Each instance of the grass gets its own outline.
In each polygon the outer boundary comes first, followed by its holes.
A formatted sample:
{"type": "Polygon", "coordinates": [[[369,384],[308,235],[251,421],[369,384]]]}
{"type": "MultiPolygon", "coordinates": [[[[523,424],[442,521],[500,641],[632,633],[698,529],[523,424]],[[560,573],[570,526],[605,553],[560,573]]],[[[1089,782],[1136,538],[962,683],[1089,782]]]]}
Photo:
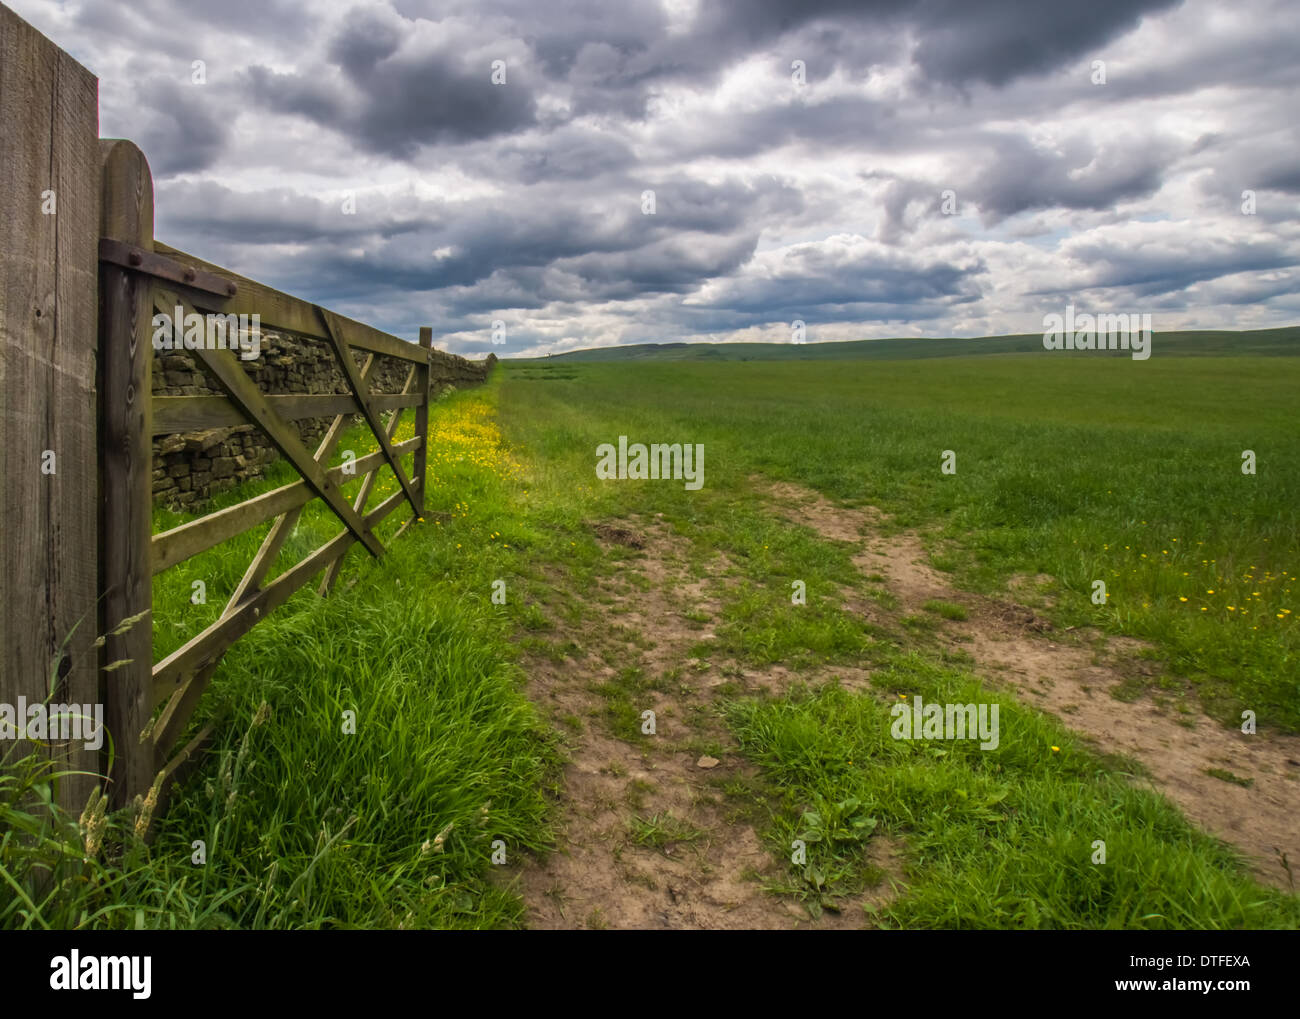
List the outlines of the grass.
{"type": "Polygon", "coordinates": [[[1233,853],[1189,825],[1168,802],[1125,781],[1125,777],[1087,751],[1059,724],[978,686],[969,676],[936,667],[919,656],[901,656],[879,682],[885,688],[900,686],[933,702],[999,702],[1002,737],[997,750],[981,751],[975,743],[957,740],[943,743],[891,739],[888,702],[834,687],[798,691],[769,703],[742,701],[733,704],[730,721],[745,753],[763,766],[766,780],[782,793],[785,804],[767,837],[774,853],[788,860],[796,838],[806,843],[807,864],[790,868],[790,889],[817,905],[845,905],[877,879],[862,849],[869,838],[884,833],[903,840],[908,852],[905,893],[877,915],[881,926],[916,928],[1189,929],[1294,928],[1300,925],[1300,899],[1255,884],[1243,874],[1233,853]],[[1098,842],[1105,842],[1106,863],[1094,863],[1098,842]]]}
{"type": "MultiPolygon", "coordinates": [[[[49,773],[6,778],[3,801],[43,849],[36,860],[7,829],[0,864],[9,887],[44,887],[46,898],[0,909],[8,927],[371,928],[518,926],[524,910],[518,896],[491,879],[491,842],[504,841],[508,860],[550,844],[549,808],[544,793],[557,766],[552,737],[520,690],[509,611],[492,603],[492,581],[508,574],[513,542],[506,508],[517,496],[517,478],[492,424],[492,393],[460,393],[434,408],[427,516],[377,561],[352,553],[334,595],[323,600],[307,586],[229,651],[192,724],[223,718],[215,749],[176,797],[147,845],[122,834],[134,825],[129,814],[104,820],[109,832],[94,853],[86,852],[84,828],[48,803],[49,773]]],[[[215,617],[262,539],[259,533],[237,538],[160,576],[155,586],[155,657],[162,657],[215,617]],[[194,580],[204,580],[206,602],[191,601],[194,580]]],[[[339,530],[320,509],[308,509],[280,560],[291,563],[339,530]]],[[[219,505],[289,480],[282,467],[267,480],[224,495],[219,505]]],[[[156,530],[184,519],[159,510],[156,530]]],[[[372,505],[394,489],[392,477],[372,494],[372,505]]],[[[362,449],[355,431],[340,446],[362,449]]]]}
{"type": "MultiPolygon", "coordinates": [[[[1296,544],[1297,453],[1289,438],[1300,365],[1292,359],[1173,359],[1133,362],[1029,358],[949,359],[935,363],[567,364],[561,378],[540,367],[506,368],[501,420],[558,532],[583,519],[659,520],[703,554],[725,556],[723,601],[712,641],[690,648],[691,656],[796,669],[845,664],[871,668],[874,694],[830,686],[766,701],[730,689],[727,719],[744,755],[760,766],[758,804],[744,803],[783,870],[773,889],[800,898],[812,909],[845,908],[884,876],[867,851],[882,836],[904,845],[903,892],[875,916],[879,925],[905,927],[1220,929],[1300,926],[1297,899],[1257,884],[1234,852],[1188,823],[1170,802],[1131,783],[1132,766],[1092,754],[1056,721],[982,688],[958,657],[914,638],[966,613],[954,602],[935,601],[891,630],[843,608],[845,590],[892,610],[850,560],[848,547],[781,520],[763,504],[767,479],[798,482],[848,504],[875,504],[943,550],[943,565],[958,586],[997,593],[1016,577],[1047,575],[1041,613],[1059,624],[1143,637],[1225,725],[1247,704],[1275,731],[1296,731],[1300,718],[1289,586],[1296,544]],[[890,739],[888,703],[901,692],[933,700],[1000,704],[1002,735],[997,750],[890,739]],[[631,441],[700,442],[707,448],[705,487],[694,493],[673,482],[590,481],[596,447],[623,434],[631,441]],[[1227,556],[1250,565],[1271,617],[1235,627],[1226,609],[1212,617],[1190,614],[1175,592],[1214,573],[1217,593],[1227,556]],[[1269,474],[1241,475],[1239,452],[1268,449],[1269,474]],[[1225,395],[1251,392],[1248,426],[1225,395]],[[958,474],[940,474],[940,452],[957,449],[958,474]],[[1094,606],[1092,579],[1106,579],[1109,601],[1094,606]],[[791,603],[794,580],[806,582],[806,605],[791,603]],[[1187,393],[1212,394],[1189,414],[1187,393]],[[792,863],[794,842],[805,842],[806,862],[792,863]],[[1095,843],[1105,842],[1106,864],[1094,863],[1095,843]]],[[[593,573],[588,552],[562,556],[573,590],[584,590],[593,573]]],[[[631,712],[610,731],[633,740],[631,712]]]]}
{"type": "Polygon", "coordinates": [[[967,619],[967,611],[963,606],[947,601],[935,599],[926,601],[921,607],[926,611],[936,614],[945,619],[956,621],[961,621],[967,619]]]}
{"type": "MultiPolygon", "coordinates": [[[[1300,469],[1292,425],[1300,362],[1286,357],[1151,358],[990,357],[889,362],[655,363],[506,367],[483,389],[456,394],[433,409],[428,512],[377,562],[354,550],[330,599],[305,588],[231,649],[193,721],[220,720],[216,748],[141,839],[141,810],[72,820],[49,803],[54,776],[28,760],[2,770],[0,853],[0,923],[7,927],[510,927],[524,922],[521,899],[492,873],[491,842],[504,841],[510,864],[553,843],[548,793],[558,788],[556,738],[523,695],[519,655],[527,649],[560,668],[581,650],[569,636],[610,618],[583,596],[637,555],[599,543],[593,524],[658,519],[693,548],[693,565],[725,577],[717,616],[690,610],[714,636],[690,650],[701,662],[652,677],[613,654],[596,717],[559,719],[571,732],[595,724],[641,746],[644,694],[707,669],[869,667],[873,690],[798,687],[780,698],[748,698],[739,684],[718,687],[739,750],[760,769],[742,804],[783,866],[776,887],[817,909],[841,908],[881,878],[870,851],[885,836],[905,846],[904,892],[875,915],[884,927],[1230,928],[1300,926],[1295,898],[1256,885],[1230,850],[1188,824],[1170,803],[1129,783],[1126,765],[1091,754],[1056,722],[985,688],[932,638],[941,618],[962,619],[962,606],[937,600],[907,619],[882,624],[844,606],[849,595],[879,614],[895,606],[851,561],[852,548],[768,511],[765,485],[795,481],[849,505],[874,504],[938,549],[957,586],[999,592],[1015,577],[1046,575],[1039,611],[1061,626],[1090,626],[1151,641],[1164,668],[1225,725],[1254,710],[1262,732],[1300,730],[1294,610],[1300,469]],[[999,748],[889,738],[889,704],[899,696],[1000,704],[999,748]],[[705,486],[595,479],[595,447],[620,436],[707,446],[705,486]],[[940,473],[940,453],[952,449],[958,473],[940,473]],[[1245,449],[1257,453],[1257,474],[1240,472],[1245,449]],[[1092,604],[1093,581],[1104,580],[1109,599],[1092,604]],[[1101,840],[1107,863],[1091,862],[1101,840]]],[[[218,616],[266,529],[204,553],[155,579],[155,658],[161,658],[218,616]]],[[[700,837],[683,818],[638,815],[628,837],[659,849],[700,837]]],[[[339,530],[331,514],[309,506],[280,559],[290,564],[339,530]]],[[[220,497],[217,506],[294,479],[281,467],[266,480],[220,497]]],[[[160,511],[156,530],[186,519],[160,511]]],[[[610,638],[639,646],[635,628],[610,638]]],[[[354,432],[339,446],[368,451],[354,432]]]]}
{"type": "Polygon", "coordinates": [[[668,811],[648,816],[635,816],[628,825],[629,836],[634,845],[647,846],[663,852],[678,844],[693,842],[702,837],[704,832],[668,811]]]}
{"type": "Polygon", "coordinates": [[[663,514],[681,534],[726,552],[751,582],[729,606],[720,639],[759,648],[766,661],[788,660],[804,649],[853,655],[861,636],[840,631],[824,604],[855,571],[843,551],[805,530],[790,531],[757,506],[754,476],[806,485],[847,504],[874,504],[893,516],[895,527],[917,527],[944,550],[943,563],[960,587],[1000,592],[1015,575],[1048,575],[1052,620],[1063,627],[1088,625],[1156,643],[1169,670],[1193,686],[1204,708],[1226,724],[1240,724],[1242,710],[1254,711],[1261,728],[1300,732],[1300,636],[1294,611],[1300,596],[1300,450],[1294,442],[1294,393],[1300,390],[1300,359],[1289,357],[1159,357],[1148,360],[1037,356],[951,357],[939,361],[565,364],[565,378],[544,381],[545,367],[506,367],[503,425],[566,491],[562,500],[589,494],[590,512],[663,514]],[[650,481],[593,482],[595,447],[622,434],[654,441],[693,441],[707,448],[703,491],[650,481]],[[791,581],[808,582],[808,606],[790,606],[791,581]],[[956,451],[957,474],[941,474],[941,452],[956,451]],[[1242,474],[1243,450],[1256,452],[1257,472],[1242,474]],[[1106,604],[1092,604],[1093,582],[1106,584],[1106,604]]]}
{"type": "Polygon", "coordinates": [[[656,730],[657,723],[644,708],[645,699],[642,694],[662,688],[662,681],[647,676],[638,667],[623,667],[606,681],[592,685],[592,690],[602,697],[604,718],[610,731],[621,738],[633,741],[644,738],[656,730]]]}
{"type": "Polygon", "coordinates": [[[1229,770],[1217,768],[1206,769],[1206,774],[1224,781],[1247,788],[1251,787],[1254,783],[1253,778],[1246,778],[1236,775],[1229,770]]]}

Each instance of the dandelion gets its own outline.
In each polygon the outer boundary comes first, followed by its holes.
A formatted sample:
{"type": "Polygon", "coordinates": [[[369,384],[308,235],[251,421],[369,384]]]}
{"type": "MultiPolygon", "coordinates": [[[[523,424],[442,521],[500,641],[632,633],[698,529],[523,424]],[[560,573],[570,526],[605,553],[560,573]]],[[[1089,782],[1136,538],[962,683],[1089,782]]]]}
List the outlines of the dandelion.
{"type": "Polygon", "coordinates": [[[1055,753],[1059,752],[1061,747],[1053,745],[1052,747],[1051,745],[1051,751],[1055,753]]]}

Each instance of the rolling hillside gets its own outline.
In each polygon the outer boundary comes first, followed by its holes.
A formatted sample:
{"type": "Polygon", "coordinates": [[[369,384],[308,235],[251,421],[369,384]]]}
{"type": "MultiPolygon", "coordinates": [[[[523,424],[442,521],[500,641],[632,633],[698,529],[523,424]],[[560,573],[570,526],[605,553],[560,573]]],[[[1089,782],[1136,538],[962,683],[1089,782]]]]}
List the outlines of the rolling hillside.
{"type": "MultiPolygon", "coordinates": [[[[799,344],[777,343],[671,343],[616,346],[580,350],[539,358],[517,358],[510,361],[551,363],[563,361],[601,362],[646,360],[663,361],[868,360],[898,360],[983,354],[1029,353],[1043,350],[1041,333],[976,338],[903,338],[799,344]]],[[[1246,331],[1197,331],[1154,333],[1152,357],[1174,354],[1181,356],[1300,356],[1300,326],[1270,329],[1246,331]]],[[[1062,352],[1057,356],[1129,356],[1127,352],[1062,352]]]]}

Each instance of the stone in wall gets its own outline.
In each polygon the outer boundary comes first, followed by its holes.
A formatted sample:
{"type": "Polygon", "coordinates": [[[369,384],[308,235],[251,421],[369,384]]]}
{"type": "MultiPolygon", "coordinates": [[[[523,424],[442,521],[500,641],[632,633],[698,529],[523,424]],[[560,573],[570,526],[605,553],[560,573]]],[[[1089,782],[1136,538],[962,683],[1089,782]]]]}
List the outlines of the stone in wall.
{"type": "MultiPolygon", "coordinates": [[[[155,502],[176,507],[195,508],[217,493],[264,474],[265,467],[280,455],[258,427],[246,424],[154,437],[152,487],[155,502]]],[[[349,386],[331,347],[320,341],[291,334],[262,332],[260,357],[239,363],[262,392],[269,395],[349,393],[349,386]]],[[[158,352],[153,359],[152,391],[155,396],[224,396],[224,390],[195,357],[183,351],[158,352]]],[[[432,391],[481,383],[497,360],[490,352],[484,361],[472,361],[434,349],[430,353],[430,380],[432,391]]],[[[402,392],[411,364],[395,358],[376,355],[378,361],[368,381],[372,393],[395,394],[402,392]]],[[[293,423],[307,448],[313,453],[333,418],[305,418],[293,423]]],[[[368,354],[361,351],[353,351],[359,372],[368,354]]]]}

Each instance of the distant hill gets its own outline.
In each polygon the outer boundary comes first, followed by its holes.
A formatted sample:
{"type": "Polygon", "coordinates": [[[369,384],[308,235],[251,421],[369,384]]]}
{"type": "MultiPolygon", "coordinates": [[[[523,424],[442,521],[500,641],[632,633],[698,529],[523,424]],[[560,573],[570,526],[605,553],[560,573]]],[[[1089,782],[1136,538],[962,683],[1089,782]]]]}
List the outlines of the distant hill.
{"type": "MultiPolygon", "coordinates": [[[[668,361],[721,361],[862,359],[896,360],[954,356],[1043,352],[1041,333],[973,338],[906,338],[796,344],[784,343],[672,343],[613,346],[568,352],[547,357],[507,359],[513,363],[600,362],[645,360],[668,361]]],[[[1247,331],[1196,331],[1153,333],[1152,356],[1300,356],[1300,326],[1247,331]]],[[[1127,351],[1105,352],[1060,352],[1057,356],[1130,356],[1127,351]]]]}

